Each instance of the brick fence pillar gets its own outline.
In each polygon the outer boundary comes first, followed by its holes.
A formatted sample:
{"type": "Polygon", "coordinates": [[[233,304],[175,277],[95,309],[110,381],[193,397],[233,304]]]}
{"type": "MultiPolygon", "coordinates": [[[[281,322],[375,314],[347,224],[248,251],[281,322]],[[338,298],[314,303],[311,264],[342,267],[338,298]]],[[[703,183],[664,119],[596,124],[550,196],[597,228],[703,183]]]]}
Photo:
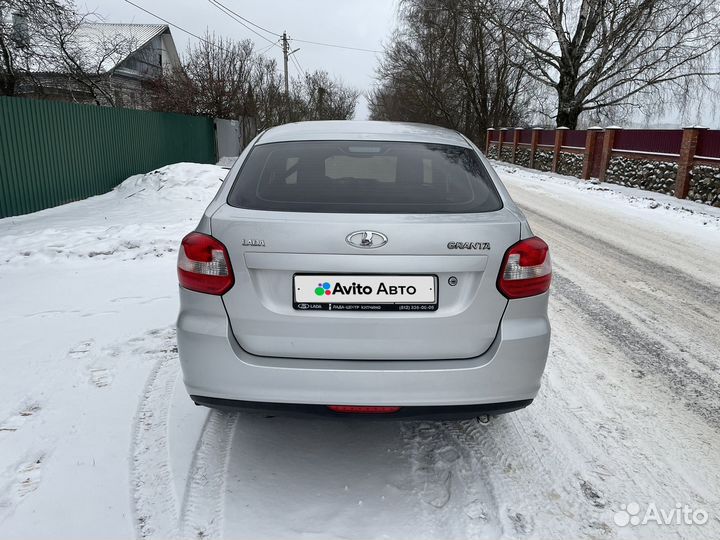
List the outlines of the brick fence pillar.
{"type": "Polygon", "coordinates": [[[612,151],[614,147],[614,142],[617,131],[623,128],[616,126],[610,126],[605,128],[605,133],[604,135],[599,176],[599,181],[605,181],[607,171],[612,155],[612,151]]]}
{"type": "Polygon", "coordinates": [[[692,126],[683,128],[683,134],[678,164],[678,168],[675,186],[675,197],[681,199],[685,199],[688,195],[690,183],[690,176],[693,166],[694,157],[696,152],[698,139],[701,131],[708,128],[700,126],[692,126]]]}
{"type": "Polygon", "coordinates": [[[514,128],[513,137],[512,159],[512,163],[515,164],[516,160],[516,155],[520,137],[520,132],[522,131],[518,128],[514,128]]]}
{"type": "Polygon", "coordinates": [[[504,127],[505,128],[500,128],[499,134],[498,136],[499,144],[497,154],[497,158],[495,159],[502,160],[501,156],[504,143],[505,135],[509,129],[504,127]]]}
{"type": "Polygon", "coordinates": [[[494,128],[491,127],[487,129],[486,138],[485,153],[486,157],[489,153],[490,146],[492,133],[494,132],[494,128]]]}
{"type": "Polygon", "coordinates": [[[587,129],[585,147],[583,157],[583,169],[581,178],[585,180],[591,179],[592,167],[595,156],[596,148],[597,135],[602,129],[601,127],[595,126],[587,129]]]}
{"type": "Polygon", "coordinates": [[[539,135],[541,128],[537,127],[533,129],[531,136],[531,141],[529,161],[529,168],[534,168],[535,156],[538,144],[539,135]]]}
{"type": "Polygon", "coordinates": [[[565,134],[569,128],[565,127],[558,127],[555,132],[554,149],[552,165],[551,171],[556,174],[558,165],[561,149],[564,142],[565,134]]]}

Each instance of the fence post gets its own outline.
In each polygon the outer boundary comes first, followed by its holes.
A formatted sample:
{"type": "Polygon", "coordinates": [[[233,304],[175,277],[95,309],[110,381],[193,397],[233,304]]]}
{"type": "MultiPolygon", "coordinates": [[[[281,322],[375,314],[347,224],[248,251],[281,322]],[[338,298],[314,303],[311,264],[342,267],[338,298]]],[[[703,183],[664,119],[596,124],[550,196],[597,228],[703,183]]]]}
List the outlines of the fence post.
{"type": "Polygon", "coordinates": [[[614,147],[614,142],[615,136],[618,130],[623,129],[618,126],[609,126],[605,128],[605,135],[604,135],[600,166],[599,179],[601,182],[605,180],[607,172],[612,155],[612,151],[614,147]]]}
{"type": "Polygon", "coordinates": [[[500,128],[499,137],[498,135],[499,143],[497,154],[497,158],[498,160],[502,160],[502,150],[504,145],[504,141],[505,133],[507,132],[508,128],[504,127],[500,128]]]}
{"type": "Polygon", "coordinates": [[[555,132],[554,151],[552,164],[551,171],[556,174],[557,171],[559,158],[565,135],[566,131],[570,128],[562,126],[563,127],[557,127],[555,132]]]}
{"type": "Polygon", "coordinates": [[[516,160],[517,147],[518,147],[520,135],[520,130],[516,127],[515,129],[514,127],[513,140],[512,159],[512,163],[515,164],[516,160]]]}
{"type": "Polygon", "coordinates": [[[542,128],[538,127],[534,127],[531,136],[531,141],[529,161],[529,168],[534,168],[535,155],[538,143],[539,133],[542,128]]]}
{"type": "Polygon", "coordinates": [[[684,199],[688,196],[690,181],[690,176],[697,147],[700,130],[708,129],[701,126],[690,126],[683,128],[683,133],[679,158],[677,175],[675,185],[675,198],[684,199]]]}
{"type": "Polygon", "coordinates": [[[602,128],[598,126],[594,126],[587,129],[585,147],[583,157],[583,162],[582,179],[586,180],[590,179],[594,157],[595,157],[597,136],[598,132],[602,130],[602,128]]]}
{"type": "Polygon", "coordinates": [[[488,156],[490,147],[492,133],[495,129],[491,127],[487,129],[486,142],[485,155],[488,156]]]}

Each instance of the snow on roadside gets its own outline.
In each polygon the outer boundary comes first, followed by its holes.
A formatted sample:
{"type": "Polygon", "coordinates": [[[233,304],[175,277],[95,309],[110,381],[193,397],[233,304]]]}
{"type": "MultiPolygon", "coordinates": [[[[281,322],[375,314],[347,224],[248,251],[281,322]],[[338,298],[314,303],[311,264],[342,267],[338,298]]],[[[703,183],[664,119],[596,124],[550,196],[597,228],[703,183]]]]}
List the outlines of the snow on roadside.
{"type": "Polygon", "coordinates": [[[0,220],[0,235],[3,239],[0,249],[0,263],[33,264],[73,258],[120,259],[124,260],[148,257],[159,257],[176,252],[179,238],[197,222],[203,207],[214,194],[227,171],[217,166],[183,163],[164,167],[145,174],[132,176],[109,193],[32,214],[0,220]]]}
{"type": "Polygon", "coordinates": [[[581,192],[591,192],[598,198],[598,204],[608,204],[616,207],[620,205],[641,210],[647,219],[661,221],[672,219],[712,230],[720,231],[720,208],[710,206],[692,201],[678,199],[672,196],[610,183],[601,183],[596,180],[586,181],[574,177],[540,171],[493,160],[493,166],[499,175],[512,175],[513,181],[519,183],[544,182],[543,191],[559,194],[557,187],[569,187],[581,192]]]}
{"type": "MultiPolygon", "coordinates": [[[[181,395],[173,330],[177,309],[176,252],[181,238],[194,227],[228,171],[216,166],[182,163],[132,177],[107,194],[28,215],[0,219],[0,374],[0,536],[4,538],[129,538],[136,532],[134,524],[153,512],[158,516],[149,526],[163,519],[163,502],[135,485],[152,479],[148,467],[138,472],[129,458],[153,451],[152,433],[139,437],[156,412],[146,384],[151,374],[167,365],[173,377],[158,398],[165,402],[167,390],[181,395]],[[153,500],[153,508],[137,503],[138,496],[153,500]],[[134,504],[128,504],[131,491],[134,504]]],[[[203,411],[191,409],[183,415],[185,431],[192,422],[202,422],[203,411]]],[[[158,419],[161,434],[169,428],[158,419]]]]}

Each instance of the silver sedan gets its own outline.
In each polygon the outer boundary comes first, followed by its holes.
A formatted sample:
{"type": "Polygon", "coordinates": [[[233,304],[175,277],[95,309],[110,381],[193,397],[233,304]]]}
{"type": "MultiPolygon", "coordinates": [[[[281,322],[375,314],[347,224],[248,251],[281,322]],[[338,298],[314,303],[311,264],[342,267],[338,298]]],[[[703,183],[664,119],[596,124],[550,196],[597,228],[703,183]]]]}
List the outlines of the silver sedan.
{"type": "Polygon", "coordinates": [[[178,322],[178,346],[187,390],[197,405],[336,415],[412,416],[457,418],[508,412],[529,405],[538,391],[547,356],[550,334],[547,306],[551,277],[549,247],[534,234],[486,159],[472,142],[457,132],[428,125],[382,122],[329,121],[296,123],[273,128],[258,135],[238,159],[195,229],[183,239],[178,262],[181,306],[178,322]]]}

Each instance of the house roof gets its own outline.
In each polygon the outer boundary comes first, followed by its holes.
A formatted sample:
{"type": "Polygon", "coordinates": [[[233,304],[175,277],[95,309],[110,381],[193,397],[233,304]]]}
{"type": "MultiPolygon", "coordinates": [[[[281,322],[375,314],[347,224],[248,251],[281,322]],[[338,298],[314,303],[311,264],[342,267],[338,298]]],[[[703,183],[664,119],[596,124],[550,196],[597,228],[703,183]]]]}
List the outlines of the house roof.
{"type": "Polygon", "coordinates": [[[110,39],[119,36],[129,39],[137,44],[137,48],[141,47],[156,36],[161,34],[168,30],[168,25],[164,24],[143,24],[111,23],[85,22],[80,27],[78,32],[88,35],[110,39]]]}
{"type": "MultiPolygon", "coordinates": [[[[167,24],[132,24],[85,22],[74,32],[74,42],[83,52],[93,65],[100,67],[99,71],[106,72],[111,71],[132,54],[141,49],[156,36],[171,32],[167,24]]],[[[169,53],[177,58],[177,52],[172,42],[169,53]]]]}

